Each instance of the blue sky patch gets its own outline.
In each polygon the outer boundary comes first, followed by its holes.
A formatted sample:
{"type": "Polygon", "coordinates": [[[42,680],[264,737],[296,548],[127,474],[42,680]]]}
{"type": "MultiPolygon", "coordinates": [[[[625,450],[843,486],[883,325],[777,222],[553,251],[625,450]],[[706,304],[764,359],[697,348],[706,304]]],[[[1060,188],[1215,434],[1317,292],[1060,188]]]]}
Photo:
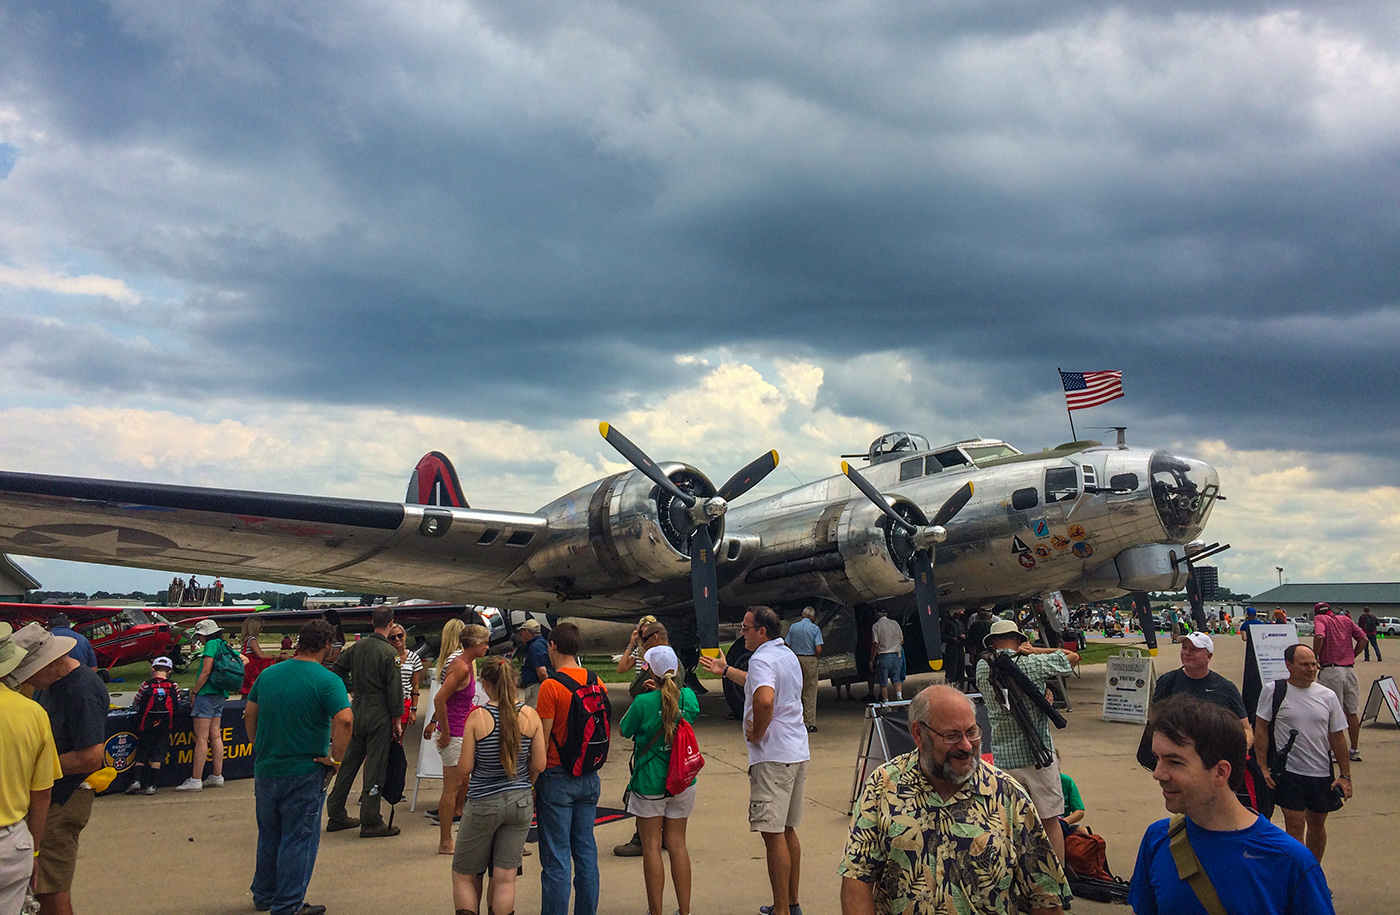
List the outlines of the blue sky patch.
{"type": "Polygon", "coordinates": [[[18,150],[9,144],[5,143],[0,143],[0,180],[7,179],[18,158],[18,150]]]}

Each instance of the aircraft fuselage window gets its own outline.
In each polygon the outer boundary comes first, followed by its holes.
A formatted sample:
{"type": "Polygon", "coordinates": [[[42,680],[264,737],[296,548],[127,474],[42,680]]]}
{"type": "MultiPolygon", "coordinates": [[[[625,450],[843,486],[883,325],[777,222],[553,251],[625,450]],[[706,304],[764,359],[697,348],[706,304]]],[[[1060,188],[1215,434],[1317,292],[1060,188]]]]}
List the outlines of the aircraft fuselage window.
{"type": "Polygon", "coordinates": [[[1134,473],[1124,473],[1114,475],[1110,481],[1110,488],[1114,490],[1130,491],[1134,491],[1138,488],[1139,482],[1137,475],[1134,473]]]}
{"type": "Polygon", "coordinates": [[[1047,504],[1053,504],[1059,502],[1070,501],[1077,497],[1079,491],[1078,484],[1078,473],[1074,467],[1048,468],[1045,475],[1045,500],[1047,504]]]}
{"type": "Polygon", "coordinates": [[[1020,511],[1028,510],[1037,506],[1039,501],[1037,489],[1031,487],[1015,490],[1012,495],[1012,509],[1020,511]]]}
{"type": "Polygon", "coordinates": [[[938,453],[934,456],[944,468],[952,468],[966,465],[968,462],[966,456],[961,451],[955,450],[951,450],[938,453]]]}
{"type": "Polygon", "coordinates": [[[930,455],[924,460],[925,467],[924,469],[925,475],[929,475],[942,472],[943,466],[935,456],[930,455]]]}
{"type": "Polygon", "coordinates": [[[900,467],[900,481],[902,482],[918,478],[923,475],[923,469],[924,461],[918,458],[901,462],[900,467]]]}

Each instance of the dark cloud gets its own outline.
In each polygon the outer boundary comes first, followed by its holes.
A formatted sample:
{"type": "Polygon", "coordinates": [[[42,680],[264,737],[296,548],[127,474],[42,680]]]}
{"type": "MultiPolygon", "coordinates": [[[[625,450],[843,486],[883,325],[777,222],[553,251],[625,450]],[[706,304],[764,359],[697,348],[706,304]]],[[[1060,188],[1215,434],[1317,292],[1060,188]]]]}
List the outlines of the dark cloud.
{"type": "Polygon", "coordinates": [[[1396,34],[1388,6],[1357,2],[1304,13],[1277,3],[1077,4],[961,3],[914,11],[884,5],[454,4],[326,8],[309,5],[189,7],[132,1],[13,4],[0,23],[8,37],[0,80],[23,129],[0,145],[0,174],[23,215],[5,219],[128,280],[178,290],[184,313],[54,326],[37,300],[0,303],[15,326],[5,350],[36,376],[92,391],[197,396],[208,391],[549,422],[680,389],[696,375],[673,355],[722,346],[831,359],[824,403],[883,421],[999,411],[1016,430],[1031,392],[1055,391],[1053,369],[1124,368],[1130,395],[1117,414],[1173,435],[1224,438],[1242,448],[1323,446],[1392,455],[1400,443],[1387,414],[1400,386],[1393,360],[1400,292],[1395,99],[1396,34]],[[860,383],[891,352],[910,354],[921,373],[906,395],[878,398],[860,383]],[[961,385],[949,366],[977,371],[977,385],[961,385]]]}

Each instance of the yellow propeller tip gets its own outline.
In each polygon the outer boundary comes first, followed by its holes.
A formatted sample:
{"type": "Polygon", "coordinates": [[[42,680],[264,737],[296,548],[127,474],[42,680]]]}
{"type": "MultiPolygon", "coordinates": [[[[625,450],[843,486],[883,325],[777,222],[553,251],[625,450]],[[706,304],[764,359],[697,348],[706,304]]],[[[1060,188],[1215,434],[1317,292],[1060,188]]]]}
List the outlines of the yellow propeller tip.
{"type": "Polygon", "coordinates": [[[779,456],[777,450],[772,450],[771,452],[774,465],[776,466],[779,462],[779,456]]]}
{"type": "Polygon", "coordinates": [[[702,655],[712,658],[719,658],[721,655],[721,649],[717,648],[702,648],[701,651],[702,655]]]}
{"type": "Polygon", "coordinates": [[[599,428],[602,436],[606,438],[608,434],[609,430],[609,423],[605,422],[600,422],[599,428]]]}
{"type": "Polygon", "coordinates": [[[934,661],[929,661],[929,667],[934,671],[940,671],[943,667],[943,662],[941,659],[934,661]]]}
{"type": "Polygon", "coordinates": [[[848,474],[850,470],[850,466],[847,461],[841,461],[842,474],[848,474]]]}

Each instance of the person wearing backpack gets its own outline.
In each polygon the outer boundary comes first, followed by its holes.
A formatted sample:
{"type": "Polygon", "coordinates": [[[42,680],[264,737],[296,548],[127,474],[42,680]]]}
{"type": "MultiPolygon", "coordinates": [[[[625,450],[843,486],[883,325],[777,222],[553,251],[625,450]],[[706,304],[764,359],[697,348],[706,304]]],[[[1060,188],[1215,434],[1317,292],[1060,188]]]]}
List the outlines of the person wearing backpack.
{"type": "Polygon", "coordinates": [[[1152,777],[1160,784],[1166,809],[1174,816],[1152,823],[1143,835],[1132,877],[1128,901],[1136,915],[1221,915],[1225,913],[1331,915],[1335,910],[1321,865],[1303,844],[1239,801],[1235,790],[1244,768],[1246,743],[1233,711],[1192,696],[1178,694],[1151,707],[1152,749],[1157,761],[1152,777]]]}
{"type": "Polygon", "coordinates": [[[575,915],[595,915],[599,899],[600,883],[594,827],[600,784],[598,770],[606,760],[610,728],[611,708],[605,686],[579,663],[577,655],[582,640],[578,625],[564,620],[549,635],[549,662],[555,673],[541,685],[536,708],[545,734],[549,735],[546,765],[536,784],[536,816],[541,863],[541,915],[567,915],[572,878],[575,915]]]}
{"type": "Polygon", "coordinates": [[[132,765],[136,776],[125,793],[129,795],[144,794],[148,796],[156,794],[158,775],[170,746],[170,732],[179,695],[179,687],[170,677],[173,665],[170,658],[162,656],[152,661],[152,676],[139,687],[131,706],[138,711],[136,730],[138,743],[132,765]]]}
{"type": "Polygon", "coordinates": [[[680,685],[678,657],[670,646],[656,646],[644,652],[649,688],[636,697],[619,724],[621,736],[634,739],[634,768],[629,784],[628,812],[636,816],[643,854],[643,869],[650,915],[663,915],[665,876],[662,858],[663,843],[670,862],[679,915],[690,915],[691,887],[691,864],[686,843],[686,825],[695,803],[696,785],[694,778],[680,793],[669,793],[667,784],[672,765],[672,751],[682,724],[691,725],[700,713],[694,690],[680,685]]]}
{"type": "Polygon", "coordinates": [[[191,692],[194,697],[192,724],[194,735],[191,776],[176,787],[176,791],[198,791],[206,787],[221,787],[225,783],[222,773],[225,754],[221,722],[224,706],[230,692],[241,688],[243,673],[243,658],[225,642],[219,625],[211,619],[203,619],[194,626],[192,636],[201,661],[200,671],[191,692]],[[212,748],[212,769],[209,778],[203,778],[204,762],[212,748]]]}

